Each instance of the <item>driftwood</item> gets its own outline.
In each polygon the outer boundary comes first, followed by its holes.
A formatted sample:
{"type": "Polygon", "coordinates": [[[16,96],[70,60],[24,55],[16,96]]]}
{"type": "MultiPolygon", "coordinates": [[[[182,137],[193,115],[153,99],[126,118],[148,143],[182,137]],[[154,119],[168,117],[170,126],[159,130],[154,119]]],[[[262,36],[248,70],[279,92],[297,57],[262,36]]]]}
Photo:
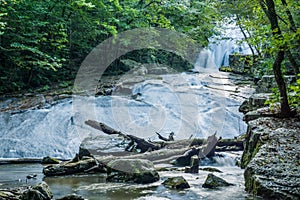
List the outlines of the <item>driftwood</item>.
{"type": "MultiPolygon", "coordinates": [[[[203,145],[207,143],[207,139],[203,139],[199,138],[180,140],[174,141],[154,142],[150,142],[132,135],[128,135],[114,129],[103,123],[92,120],[89,120],[85,122],[85,123],[90,126],[105,133],[109,135],[111,135],[115,134],[123,136],[123,137],[131,140],[132,142],[136,142],[141,144],[140,147],[145,147],[143,152],[147,151],[149,148],[153,150],[162,149],[160,148],[174,149],[178,149],[188,147],[199,146],[203,145]]],[[[236,139],[219,139],[216,145],[215,152],[228,151],[241,151],[244,149],[243,145],[243,141],[236,139]]],[[[209,152],[206,152],[206,156],[208,154],[209,156],[209,152]]]]}
{"type": "Polygon", "coordinates": [[[198,160],[204,157],[209,157],[214,155],[219,149],[223,150],[229,147],[233,147],[235,149],[243,149],[242,141],[230,140],[218,140],[215,134],[207,138],[207,140],[203,139],[190,139],[174,141],[150,142],[138,137],[120,132],[102,123],[90,120],[84,122],[90,126],[107,134],[111,135],[115,134],[120,135],[129,140],[130,140],[130,144],[125,148],[129,151],[131,147],[139,149],[144,153],[137,153],[125,151],[122,151],[122,154],[97,154],[97,151],[91,153],[89,149],[81,147],[79,153],[72,160],[55,165],[48,166],[43,169],[43,173],[47,176],[65,175],[69,174],[80,173],[105,172],[107,163],[120,158],[125,159],[146,159],[152,162],[156,165],[159,164],[169,164],[171,160],[175,164],[181,166],[190,166],[185,168],[185,171],[189,173],[197,173],[198,169],[198,160]],[[131,146],[135,144],[135,147],[131,146]]]}
{"type": "MultiPolygon", "coordinates": [[[[127,158],[136,159],[142,158],[143,159],[147,159],[156,163],[161,163],[168,162],[172,160],[174,161],[173,163],[177,165],[184,166],[190,165],[191,157],[196,155],[201,159],[205,157],[210,157],[214,156],[216,151],[225,151],[229,148],[231,150],[243,150],[243,142],[234,140],[226,140],[222,139],[218,140],[215,133],[214,135],[210,136],[206,139],[192,139],[173,141],[169,141],[169,139],[162,136],[158,133],[159,138],[163,140],[163,142],[149,142],[142,138],[127,134],[125,134],[112,128],[105,124],[93,120],[89,120],[84,123],[90,126],[107,134],[111,135],[115,134],[123,136],[125,138],[131,140],[125,149],[125,151],[130,151],[134,148],[139,149],[142,154],[127,155],[123,155],[122,158],[127,157],[127,158]]],[[[109,160],[118,158],[119,156],[106,157],[98,156],[97,159],[104,163],[109,160]]]]}
{"type": "Polygon", "coordinates": [[[160,133],[156,132],[156,133],[158,136],[158,138],[164,141],[174,141],[173,134],[174,136],[174,132],[172,132],[169,134],[169,138],[167,138],[163,137],[160,133]]]}
{"type": "Polygon", "coordinates": [[[114,129],[103,123],[92,120],[87,120],[89,121],[85,121],[85,125],[86,124],[105,133],[110,135],[115,134],[121,135],[122,136],[126,138],[131,140],[131,141],[127,147],[126,146],[125,150],[129,150],[133,148],[133,146],[135,143],[137,144],[135,148],[141,150],[141,153],[143,153],[147,151],[157,150],[161,148],[160,146],[147,141],[141,138],[131,135],[122,133],[122,132],[114,130],[114,129]]]}
{"type": "Polygon", "coordinates": [[[206,144],[203,145],[197,148],[194,147],[185,152],[182,156],[178,157],[174,162],[175,165],[184,166],[190,165],[191,159],[193,156],[197,156],[201,159],[207,157],[211,157],[215,155],[215,150],[218,140],[215,133],[214,135],[208,137],[206,144]]]}

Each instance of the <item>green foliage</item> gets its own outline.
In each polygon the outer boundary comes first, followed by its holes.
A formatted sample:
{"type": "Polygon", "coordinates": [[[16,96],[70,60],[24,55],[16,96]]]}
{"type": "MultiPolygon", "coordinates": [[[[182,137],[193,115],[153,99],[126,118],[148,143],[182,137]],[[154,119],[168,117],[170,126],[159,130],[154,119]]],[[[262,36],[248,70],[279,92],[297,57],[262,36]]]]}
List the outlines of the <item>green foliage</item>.
{"type": "Polygon", "coordinates": [[[295,84],[290,85],[288,88],[288,92],[289,102],[290,106],[298,110],[299,112],[300,110],[300,100],[299,102],[300,98],[300,74],[298,74],[298,79],[297,79],[295,84]]]}
{"type": "MultiPolygon", "coordinates": [[[[0,93],[16,91],[46,85],[50,85],[54,82],[74,78],[80,64],[92,48],[108,38],[121,32],[135,28],[146,27],[156,27],[172,29],[186,34],[195,39],[203,46],[207,45],[207,40],[215,31],[215,22],[219,16],[214,2],[208,0],[200,2],[196,1],[183,1],[177,0],[163,1],[141,0],[71,0],[67,1],[51,0],[0,0],[0,93]]],[[[145,61],[154,60],[168,64],[170,56],[160,51],[154,51],[147,54],[145,61]]],[[[116,65],[112,68],[117,72],[127,70],[121,65],[116,65]]],[[[140,56],[143,52],[136,52],[136,56],[140,56]]]]}
{"type": "MultiPolygon", "coordinates": [[[[300,109],[300,100],[299,102],[300,96],[300,74],[298,74],[298,78],[297,78],[296,82],[288,86],[287,91],[289,104],[292,108],[297,110],[299,113],[300,109]]],[[[265,103],[267,105],[269,105],[272,110],[274,110],[279,109],[280,95],[278,88],[273,88],[272,90],[273,92],[271,96],[265,103]]]]}

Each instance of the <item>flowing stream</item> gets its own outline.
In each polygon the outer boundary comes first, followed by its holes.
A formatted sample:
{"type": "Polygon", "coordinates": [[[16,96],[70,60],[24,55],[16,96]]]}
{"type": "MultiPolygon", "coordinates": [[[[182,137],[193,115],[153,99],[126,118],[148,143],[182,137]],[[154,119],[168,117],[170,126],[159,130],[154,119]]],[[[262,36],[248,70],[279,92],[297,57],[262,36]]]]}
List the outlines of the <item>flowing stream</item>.
{"type": "Polygon", "coordinates": [[[19,113],[5,112],[0,112],[0,158],[7,158],[41,157],[48,156],[66,159],[73,157],[78,150],[81,141],[86,137],[92,135],[103,135],[103,144],[105,144],[106,136],[98,131],[84,124],[86,120],[90,119],[102,122],[118,130],[151,140],[157,140],[155,132],[166,134],[175,132],[175,139],[186,139],[190,137],[204,138],[216,132],[218,136],[225,138],[232,138],[246,132],[246,125],[242,120],[242,114],[238,112],[238,108],[242,101],[253,91],[246,86],[235,86],[226,73],[215,72],[211,73],[188,74],[187,73],[164,75],[132,85],[131,88],[132,94],[126,95],[115,92],[112,96],[89,97],[85,96],[75,96],[71,99],[63,99],[53,106],[36,109],[30,109],[19,113]]]}
{"type": "MultiPolygon", "coordinates": [[[[173,131],[176,139],[185,139],[191,137],[205,138],[214,133],[224,138],[232,138],[246,132],[246,126],[242,119],[242,114],[237,111],[244,98],[250,95],[253,91],[248,84],[240,84],[244,81],[241,76],[212,71],[208,73],[186,73],[162,75],[136,83],[130,85],[130,92],[125,94],[116,89],[112,96],[75,96],[71,99],[66,99],[59,101],[53,106],[45,106],[39,109],[31,109],[20,112],[4,112],[0,113],[1,138],[0,157],[5,158],[16,158],[52,156],[62,158],[70,158],[75,155],[82,140],[86,137],[96,135],[98,139],[94,144],[102,147],[108,151],[113,151],[118,141],[114,142],[113,138],[85,125],[84,120],[91,119],[103,122],[118,130],[151,140],[157,140],[155,131],[165,134],[173,131]]],[[[142,200],[163,199],[219,199],[221,195],[223,199],[246,199],[247,195],[244,190],[243,170],[235,165],[237,159],[240,155],[229,153],[223,153],[222,157],[216,157],[214,162],[201,162],[201,167],[205,166],[216,167],[224,173],[213,173],[236,185],[212,191],[201,187],[206,177],[209,172],[201,171],[197,174],[186,174],[179,168],[169,171],[159,172],[160,181],[150,184],[143,185],[120,183],[106,183],[105,174],[56,177],[43,178],[42,165],[38,164],[20,164],[0,165],[0,188],[35,185],[43,180],[48,183],[56,199],[72,192],[91,200],[104,199],[137,199],[142,200]],[[169,177],[182,175],[192,187],[186,190],[178,191],[166,189],[161,183],[169,177]],[[37,174],[37,179],[26,180],[27,174],[37,174]]],[[[120,80],[119,86],[124,89],[125,81],[130,82],[133,78],[129,75],[120,80]]]]}
{"type": "Polygon", "coordinates": [[[247,198],[247,195],[244,189],[243,171],[239,167],[235,166],[236,158],[241,156],[237,154],[227,153],[222,153],[222,157],[215,159],[215,162],[202,162],[200,168],[213,167],[223,171],[221,172],[214,172],[215,175],[220,177],[231,183],[236,184],[233,186],[212,190],[201,187],[206,177],[209,172],[200,170],[198,174],[190,174],[184,173],[181,168],[175,170],[159,172],[160,177],[160,181],[151,184],[137,185],[139,184],[116,183],[110,183],[106,182],[104,174],[92,175],[84,175],[57,177],[51,177],[43,178],[42,167],[40,164],[28,164],[6,165],[0,165],[0,173],[1,181],[0,188],[19,186],[35,185],[43,180],[49,185],[53,194],[55,199],[70,194],[75,193],[82,196],[87,199],[91,200],[106,199],[126,199],[147,200],[160,199],[164,200],[171,199],[179,200],[184,199],[208,199],[206,200],[221,199],[229,200],[232,199],[238,199],[243,200],[247,198]],[[166,189],[166,188],[160,184],[169,177],[173,177],[174,176],[183,176],[188,182],[190,184],[191,188],[179,191],[166,189]],[[37,179],[26,180],[26,174],[37,174],[37,179]]]}
{"type": "MultiPolygon", "coordinates": [[[[195,65],[195,73],[182,73],[150,76],[146,78],[129,73],[120,78],[111,96],[91,96],[75,95],[71,98],[60,100],[51,106],[46,104],[39,108],[16,111],[10,111],[0,112],[0,159],[15,158],[41,158],[45,156],[50,156],[63,159],[71,159],[78,151],[79,146],[85,138],[97,136],[96,145],[105,150],[111,151],[115,148],[118,141],[114,141],[111,136],[106,135],[88,126],[84,122],[89,119],[102,122],[117,130],[153,141],[158,139],[155,131],[167,136],[171,132],[175,133],[174,140],[192,138],[204,138],[215,133],[221,138],[234,138],[246,132],[246,125],[242,120],[243,115],[238,112],[238,108],[244,100],[252,94],[253,90],[241,76],[218,72],[216,67],[224,64],[224,49],[222,55],[215,55],[219,47],[214,47],[214,54],[209,50],[202,51],[195,65]]],[[[56,198],[71,193],[77,193],[89,199],[138,199],[221,199],[245,199],[247,195],[244,190],[243,170],[235,166],[236,160],[240,155],[229,153],[225,153],[220,157],[215,158],[215,162],[201,162],[201,166],[213,166],[224,172],[217,175],[236,185],[212,191],[201,187],[206,177],[209,172],[202,171],[198,174],[187,174],[177,169],[172,171],[160,172],[160,181],[152,184],[142,185],[119,183],[106,183],[104,175],[74,176],[47,178],[43,178],[42,165],[38,164],[20,164],[0,165],[0,188],[31,185],[35,185],[43,180],[48,183],[56,198]],[[187,190],[180,191],[168,190],[160,184],[168,177],[183,175],[192,187],[187,190]],[[26,180],[27,174],[37,174],[37,179],[26,180]]],[[[8,103],[9,99],[1,103],[2,108],[8,103]]]]}

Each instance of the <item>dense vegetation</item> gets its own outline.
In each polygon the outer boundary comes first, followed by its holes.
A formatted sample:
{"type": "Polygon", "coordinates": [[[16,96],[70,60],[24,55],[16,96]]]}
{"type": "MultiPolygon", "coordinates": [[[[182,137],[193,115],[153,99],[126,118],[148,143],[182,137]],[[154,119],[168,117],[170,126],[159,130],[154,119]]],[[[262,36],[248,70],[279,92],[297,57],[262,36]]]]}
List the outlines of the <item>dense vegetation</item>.
{"type": "MultiPolygon", "coordinates": [[[[123,31],[141,27],[158,27],[170,29],[186,34],[204,46],[208,45],[208,38],[219,32],[218,27],[225,20],[233,20],[239,25],[244,35],[245,39],[260,62],[257,68],[257,74],[274,73],[278,84],[282,111],[283,115],[289,116],[291,111],[285,84],[282,77],[283,73],[299,74],[300,41],[299,14],[300,3],[296,0],[255,0],[250,3],[246,0],[233,1],[217,0],[187,0],[183,1],[179,0],[70,0],[66,1],[56,0],[0,0],[0,94],[49,85],[64,82],[68,80],[73,80],[80,64],[93,47],[99,44],[106,39],[123,31]]],[[[161,63],[166,62],[169,66],[170,53],[151,49],[132,53],[127,56],[139,62],[146,62],[155,60],[161,63]]],[[[108,73],[120,73],[127,70],[120,62],[115,62],[108,73]]],[[[296,103],[300,93],[296,86],[292,89],[296,96],[296,103]]],[[[176,67],[182,67],[185,63],[176,57],[179,61],[176,67]]],[[[289,101],[295,102],[293,98],[289,101]]]]}
{"type": "MultiPolygon", "coordinates": [[[[212,3],[200,2],[188,3],[181,3],[177,1],[124,0],[120,1],[116,0],[71,0],[67,1],[53,0],[1,0],[0,17],[1,32],[0,45],[1,72],[0,81],[0,93],[19,90],[49,84],[52,82],[73,78],[81,62],[87,55],[91,49],[106,39],[123,31],[141,27],[159,27],[163,28],[174,29],[179,32],[187,34],[204,45],[207,44],[207,39],[214,33],[212,16],[217,14],[217,10],[214,8],[212,3]]],[[[118,71],[115,66],[115,71],[118,71]]]]}

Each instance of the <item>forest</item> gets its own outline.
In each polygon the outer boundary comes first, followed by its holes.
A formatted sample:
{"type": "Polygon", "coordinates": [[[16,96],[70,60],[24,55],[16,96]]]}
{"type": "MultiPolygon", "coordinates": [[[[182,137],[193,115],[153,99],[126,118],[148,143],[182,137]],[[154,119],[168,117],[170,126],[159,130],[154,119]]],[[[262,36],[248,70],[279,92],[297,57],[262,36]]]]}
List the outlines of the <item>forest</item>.
{"type": "MultiPolygon", "coordinates": [[[[299,79],[297,84],[288,87],[284,82],[283,75],[290,74],[299,75],[300,51],[300,18],[300,2],[296,0],[256,0],[251,2],[244,0],[234,1],[214,0],[90,0],[0,0],[0,94],[13,93],[24,91],[33,91],[37,88],[50,89],[54,84],[63,86],[71,84],[81,63],[91,50],[103,41],[124,31],[144,27],[154,27],[170,29],[186,35],[198,42],[203,48],[209,44],[209,38],[216,35],[222,35],[221,25],[225,22],[235,22],[240,28],[244,36],[243,41],[247,42],[253,54],[253,63],[256,63],[254,76],[260,77],[265,74],[274,74],[278,87],[275,91],[274,101],[281,101],[281,116],[291,116],[292,110],[299,107],[299,79]]],[[[124,56],[141,63],[154,62],[164,63],[170,66],[170,57],[175,58],[176,62],[172,62],[173,67],[183,70],[190,68],[189,64],[179,57],[171,53],[152,49],[145,49],[140,51],[134,51],[124,56]]],[[[106,74],[120,74],[130,70],[119,61],[112,63],[106,74]]]]}

